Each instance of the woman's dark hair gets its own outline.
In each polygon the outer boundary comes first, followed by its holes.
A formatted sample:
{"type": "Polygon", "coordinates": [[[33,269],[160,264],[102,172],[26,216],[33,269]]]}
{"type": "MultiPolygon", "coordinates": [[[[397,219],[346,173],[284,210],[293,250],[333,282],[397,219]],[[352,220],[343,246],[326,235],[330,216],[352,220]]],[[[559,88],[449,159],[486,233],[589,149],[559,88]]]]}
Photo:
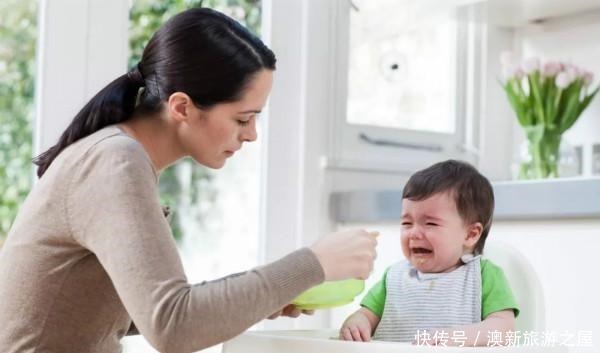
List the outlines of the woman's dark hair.
{"type": "Polygon", "coordinates": [[[454,199],[459,213],[464,222],[471,223],[479,222],[483,225],[482,235],[475,246],[474,255],[478,255],[482,253],[492,222],[494,207],[494,196],[492,187],[488,179],[477,171],[473,166],[465,162],[453,160],[446,161],[437,163],[412,175],[403,189],[403,198],[415,201],[424,200],[435,194],[450,192],[454,199]]]}
{"type": "Polygon", "coordinates": [[[197,107],[206,109],[216,104],[235,101],[241,97],[247,85],[257,72],[263,69],[275,70],[276,59],[272,51],[259,39],[236,21],[216,11],[206,8],[195,8],[183,12],[168,20],[152,37],[145,48],[140,63],[127,73],[114,80],[94,96],[74,118],[55,145],[34,159],[34,163],[38,166],[37,175],[41,177],[59,153],[72,143],[107,126],[126,121],[133,115],[134,111],[149,114],[159,112],[163,104],[173,92],[183,92],[189,95],[197,107]]]}

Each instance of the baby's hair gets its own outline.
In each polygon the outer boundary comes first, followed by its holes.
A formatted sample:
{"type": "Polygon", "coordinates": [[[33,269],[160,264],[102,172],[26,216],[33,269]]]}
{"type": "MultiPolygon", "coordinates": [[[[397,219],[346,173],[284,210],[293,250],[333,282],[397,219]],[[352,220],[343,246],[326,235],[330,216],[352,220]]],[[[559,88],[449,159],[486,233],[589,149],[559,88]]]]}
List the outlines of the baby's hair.
{"type": "Polygon", "coordinates": [[[433,165],[415,173],[410,177],[403,190],[402,198],[417,201],[426,199],[436,194],[448,192],[452,195],[459,213],[464,222],[471,224],[479,221],[483,227],[481,236],[474,249],[474,256],[482,253],[487,236],[491,227],[494,209],[494,196],[492,187],[488,179],[481,174],[470,164],[462,161],[448,160],[433,165]]]}

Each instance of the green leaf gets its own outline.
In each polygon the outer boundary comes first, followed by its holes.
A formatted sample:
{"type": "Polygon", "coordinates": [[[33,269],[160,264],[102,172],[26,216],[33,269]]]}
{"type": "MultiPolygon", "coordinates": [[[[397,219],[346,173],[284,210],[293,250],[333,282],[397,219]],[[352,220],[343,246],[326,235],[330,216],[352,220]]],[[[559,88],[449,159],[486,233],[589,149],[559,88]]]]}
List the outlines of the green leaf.
{"type": "Polygon", "coordinates": [[[567,130],[572,127],[582,113],[587,107],[591,101],[598,92],[600,88],[600,86],[599,85],[592,93],[585,97],[582,101],[577,104],[576,108],[574,108],[576,111],[572,113],[572,115],[568,121],[566,121],[562,131],[563,132],[567,130]]]}
{"type": "Polygon", "coordinates": [[[525,111],[525,107],[520,98],[518,94],[514,91],[514,87],[511,83],[507,83],[504,87],[506,93],[510,104],[515,112],[517,116],[519,123],[524,126],[528,124],[526,115],[525,111]]]}
{"type": "Polygon", "coordinates": [[[580,115],[580,111],[579,107],[581,103],[580,100],[581,90],[583,86],[583,83],[581,79],[578,79],[570,85],[567,90],[565,107],[560,118],[561,118],[558,124],[559,131],[562,133],[569,129],[576,121],[580,115]]]}
{"type": "Polygon", "coordinates": [[[542,97],[540,90],[540,75],[539,71],[535,71],[527,76],[528,81],[530,89],[530,98],[531,105],[533,109],[535,118],[537,123],[543,123],[547,122],[544,112],[544,105],[542,97]]]}
{"type": "Polygon", "coordinates": [[[587,107],[591,101],[593,99],[600,89],[600,86],[598,86],[594,91],[584,98],[579,107],[578,115],[579,114],[581,114],[587,107]]]}
{"type": "Polygon", "coordinates": [[[556,123],[558,101],[560,100],[561,91],[557,88],[549,78],[547,78],[547,87],[545,91],[544,102],[545,100],[545,109],[546,123],[550,128],[554,127],[556,123]]]}

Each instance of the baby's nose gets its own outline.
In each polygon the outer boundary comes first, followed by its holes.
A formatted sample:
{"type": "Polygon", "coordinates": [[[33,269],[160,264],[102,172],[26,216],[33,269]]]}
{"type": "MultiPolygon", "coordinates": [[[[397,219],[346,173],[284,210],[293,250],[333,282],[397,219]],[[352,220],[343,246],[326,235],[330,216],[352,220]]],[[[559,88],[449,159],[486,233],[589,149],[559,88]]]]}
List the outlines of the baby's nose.
{"type": "Polygon", "coordinates": [[[411,229],[410,233],[408,234],[410,239],[419,239],[423,238],[423,232],[418,228],[420,227],[413,227],[415,228],[411,229]]]}

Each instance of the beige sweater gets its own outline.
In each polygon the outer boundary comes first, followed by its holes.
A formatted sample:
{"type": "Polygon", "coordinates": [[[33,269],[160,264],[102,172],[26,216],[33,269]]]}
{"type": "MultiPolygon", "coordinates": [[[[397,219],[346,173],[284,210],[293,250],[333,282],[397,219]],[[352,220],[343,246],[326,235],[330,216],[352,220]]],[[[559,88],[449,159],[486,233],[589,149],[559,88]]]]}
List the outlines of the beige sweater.
{"type": "Polygon", "coordinates": [[[24,203],[0,253],[0,353],[115,353],[121,351],[120,339],[128,332],[133,322],[139,331],[158,351],[172,353],[196,351],[231,338],[285,305],[304,290],[323,281],[324,273],[315,255],[308,248],[301,249],[275,262],[239,275],[194,285],[188,283],[174,241],[158,200],[157,174],[141,144],[113,126],[104,129],[74,144],[62,152],[35,186],[24,203]]]}

